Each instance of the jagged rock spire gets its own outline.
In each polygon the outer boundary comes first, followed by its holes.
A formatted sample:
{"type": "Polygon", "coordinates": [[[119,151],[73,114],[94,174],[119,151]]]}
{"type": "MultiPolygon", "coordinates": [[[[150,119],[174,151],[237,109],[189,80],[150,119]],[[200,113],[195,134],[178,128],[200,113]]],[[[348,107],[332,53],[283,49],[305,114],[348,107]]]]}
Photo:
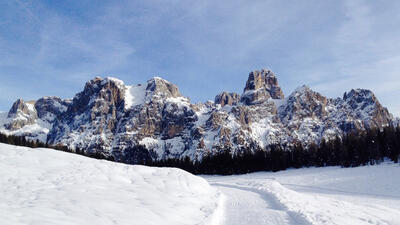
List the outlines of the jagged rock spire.
{"type": "Polygon", "coordinates": [[[260,71],[256,70],[251,72],[245,86],[241,101],[246,104],[255,104],[264,102],[270,98],[275,99],[283,99],[284,95],[278,83],[277,79],[274,73],[267,69],[263,69],[260,71]]]}

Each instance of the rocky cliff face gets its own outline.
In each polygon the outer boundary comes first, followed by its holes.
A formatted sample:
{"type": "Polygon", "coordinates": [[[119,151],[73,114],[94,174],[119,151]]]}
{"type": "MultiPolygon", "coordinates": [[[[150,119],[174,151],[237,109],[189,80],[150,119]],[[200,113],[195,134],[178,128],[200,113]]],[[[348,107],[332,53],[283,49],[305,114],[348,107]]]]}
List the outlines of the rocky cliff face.
{"type": "Polygon", "coordinates": [[[284,97],[283,93],[280,87],[279,87],[277,79],[274,73],[269,70],[263,69],[260,71],[256,70],[250,73],[241,100],[244,104],[248,105],[255,104],[259,104],[264,102],[271,98],[274,99],[283,99],[284,97]]]}
{"type": "Polygon", "coordinates": [[[71,102],[70,100],[63,100],[58,97],[45,97],[41,98],[35,102],[34,107],[37,113],[37,117],[41,119],[50,123],[53,123],[55,119],[62,115],[67,109],[71,102]]]}
{"type": "Polygon", "coordinates": [[[156,77],[141,85],[128,86],[116,78],[96,78],[86,83],[83,91],[79,93],[71,100],[62,100],[56,97],[48,97],[32,102],[17,101],[4,120],[0,132],[27,136],[51,143],[65,145],[73,149],[79,149],[90,155],[93,154],[114,157],[117,161],[134,162],[139,160],[154,159],[177,158],[188,156],[194,159],[200,159],[204,156],[226,149],[234,153],[248,150],[267,149],[270,144],[291,145],[300,142],[306,145],[314,142],[318,143],[322,138],[329,139],[352,131],[375,127],[383,127],[395,122],[387,109],[382,106],[371,91],[358,89],[345,93],[343,98],[329,99],[305,86],[298,88],[285,99],[275,75],[270,70],[252,71],[242,94],[223,92],[215,97],[215,101],[202,104],[191,104],[189,100],[181,95],[177,86],[163,79],[156,77]],[[147,150],[137,150],[136,145],[144,145],[147,150]]]}
{"type": "Polygon", "coordinates": [[[238,104],[240,99],[240,95],[236,93],[234,93],[222,92],[222,93],[217,95],[215,98],[215,104],[220,104],[222,107],[226,105],[236,105],[238,104]]]}
{"type": "Polygon", "coordinates": [[[26,101],[19,99],[14,103],[7,115],[0,115],[0,122],[0,132],[12,135],[16,135],[25,136],[29,139],[34,140],[39,140],[46,143],[48,133],[56,119],[64,113],[65,113],[67,108],[70,103],[69,100],[62,100],[57,97],[44,97],[34,101],[26,101]]]}
{"type": "Polygon", "coordinates": [[[18,99],[13,105],[8,114],[9,121],[6,125],[5,123],[6,128],[12,131],[18,130],[27,125],[30,125],[34,123],[37,118],[37,113],[34,107],[34,102],[26,102],[21,99],[18,99]]]}
{"type": "Polygon", "coordinates": [[[132,158],[131,147],[144,143],[148,145],[158,145],[157,149],[153,149],[146,157],[161,158],[169,155],[178,157],[183,146],[173,146],[190,140],[188,130],[196,119],[195,112],[190,106],[189,100],[183,97],[179,92],[177,86],[160,78],[153,78],[143,85],[133,86],[127,86],[120,80],[114,78],[96,79],[87,82],[83,91],[75,96],[67,111],[58,118],[48,136],[49,143],[56,144],[60,143],[75,148],[84,150],[87,154],[101,154],[105,156],[112,156],[118,160],[124,160],[129,153],[132,158]]]}

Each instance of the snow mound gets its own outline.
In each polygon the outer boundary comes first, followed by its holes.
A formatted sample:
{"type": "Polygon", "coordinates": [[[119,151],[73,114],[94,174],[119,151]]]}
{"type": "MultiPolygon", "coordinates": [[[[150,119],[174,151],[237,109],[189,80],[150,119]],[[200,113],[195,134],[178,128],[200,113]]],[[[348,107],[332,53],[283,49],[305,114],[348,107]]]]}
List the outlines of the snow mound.
{"type": "Polygon", "coordinates": [[[93,159],[49,149],[33,149],[0,144],[0,224],[80,224],[84,225],[95,224],[135,224],[139,225],[162,224],[218,224],[221,217],[221,194],[203,179],[181,170],[172,168],[154,168],[142,166],[134,166],[93,159]]]}

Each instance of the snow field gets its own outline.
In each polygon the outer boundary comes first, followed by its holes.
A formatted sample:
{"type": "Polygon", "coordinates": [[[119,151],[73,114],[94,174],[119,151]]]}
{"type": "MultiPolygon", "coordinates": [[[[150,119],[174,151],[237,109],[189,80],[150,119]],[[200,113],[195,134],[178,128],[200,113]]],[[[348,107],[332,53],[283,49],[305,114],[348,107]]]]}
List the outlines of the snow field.
{"type": "Polygon", "coordinates": [[[349,225],[358,224],[395,225],[400,224],[400,182],[398,178],[400,172],[400,165],[391,163],[353,168],[342,168],[336,167],[292,169],[275,173],[265,172],[233,176],[204,176],[206,180],[178,169],[168,168],[153,168],[142,166],[134,166],[87,158],[82,156],[48,149],[33,149],[0,144],[0,224],[53,224],[57,225],[70,224],[86,225],[95,224],[138,224],[142,225],[175,224],[215,225],[220,224],[234,225],[239,224],[253,225],[264,224],[273,225],[278,224],[317,225],[349,225]]]}
{"type": "MultiPolygon", "coordinates": [[[[243,196],[258,195],[262,201],[254,207],[252,211],[257,213],[258,217],[271,218],[267,224],[322,224],[331,225],[336,224],[340,225],[367,224],[400,224],[400,181],[397,177],[400,172],[400,164],[385,163],[381,165],[352,168],[329,167],[323,168],[310,168],[284,171],[275,173],[263,172],[237,176],[207,176],[206,179],[230,198],[229,192],[242,192],[243,196]],[[272,211],[267,215],[265,210],[260,213],[255,212],[266,204],[270,204],[269,209],[276,209],[279,213],[272,211]],[[228,186],[230,190],[226,190],[228,186]]],[[[241,216],[237,216],[240,209],[233,213],[227,209],[226,217],[235,216],[246,222],[246,216],[255,217],[248,213],[242,213],[241,216]]],[[[243,198],[242,205],[251,205],[258,201],[252,199],[243,198]]],[[[228,199],[231,208],[235,208],[235,204],[231,204],[235,197],[228,199]]],[[[261,224],[248,222],[247,224],[261,224]]]]}
{"type": "Polygon", "coordinates": [[[33,225],[46,224],[104,225],[111,224],[136,224],[141,225],[172,224],[176,225],[183,224],[219,224],[222,216],[222,198],[220,192],[210,186],[203,178],[197,177],[179,169],[167,168],[155,168],[127,165],[100,160],[92,159],[73,154],[47,149],[33,149],[0,144],[0,224],[29,224],[33,225]]]}

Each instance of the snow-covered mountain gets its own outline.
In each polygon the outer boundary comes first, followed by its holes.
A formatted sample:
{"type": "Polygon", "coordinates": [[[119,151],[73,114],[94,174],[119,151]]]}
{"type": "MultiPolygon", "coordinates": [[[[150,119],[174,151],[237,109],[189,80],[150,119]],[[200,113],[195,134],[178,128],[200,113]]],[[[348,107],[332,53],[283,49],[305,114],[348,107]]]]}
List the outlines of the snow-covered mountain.
{"type": "Polygon", "coordinates": [[[177,86],[159,77],[154,77],[143,84],[130,86],[115,78],[96,78],[87,82],[83,90],[72,99],[62,100],[56,97],[47,97],[34,101],[17,100],[8,114],[2,114],[0,120],[2,124],[0,132],[17,135],[25,135],[32,139],[36,139],[53,144],[65,145],[73,149],[83,150],[87,154],[100,154],[107,157],[111,156],[118,161],[136,161],[146,159],[178,158],[188,156],[193,159],[200,159],[205,155],[228,149],[233,153],[251,149],[264,149],[271,144],[292,145],[299,142],[305,145],[325,139],[330,139],[348,132],[375,127],[381,128],[395,122],[393,118],[386,108],[382,106],[370,90],[356,89],[344,94],[343,98],[329,99],[305,86],[301,86],[285,98],[274,73],[266,69],[250,72],[243,94],[223,92],[215,97],[215,101],[197,104],[192,104],[189,99],[181,95],[177,86]],[[148,150],[139,151],[133,146],[145,145],[148,150]]]}
{"type": "Polygon", "coordinates": [[[47,136],[53,124],[58,117],[65,112],[70,104],[70,99],[62,100],[57,97],[43,97],[36,101],[26,101],[19,99],[15,102],[8,113],[0,113],[1,132],[10,135],[25,136],[32,140],[39,140],[46,143],[47,136]]]}

